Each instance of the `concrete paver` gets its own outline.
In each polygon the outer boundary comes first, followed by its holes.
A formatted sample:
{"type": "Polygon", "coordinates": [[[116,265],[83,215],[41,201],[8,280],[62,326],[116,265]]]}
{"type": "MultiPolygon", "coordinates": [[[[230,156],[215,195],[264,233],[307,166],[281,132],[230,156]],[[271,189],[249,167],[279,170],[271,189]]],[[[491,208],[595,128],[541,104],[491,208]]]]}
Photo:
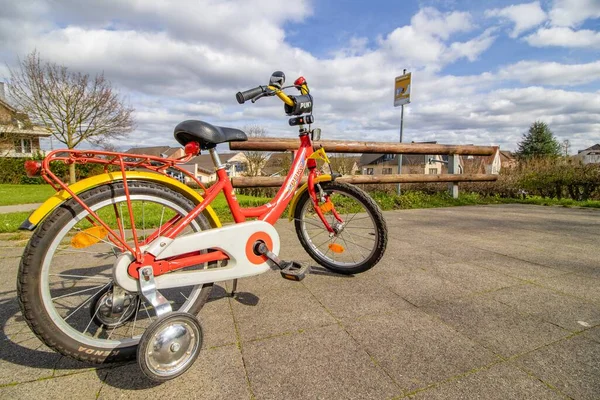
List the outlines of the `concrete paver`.
{"type": "MultiPolygon", "coordinates": [[[[16,273],[25,241],[0,240],[0,398],[47,398],[54,394],[83,398],[147,398],[151,396],[191,398],[266,399],[275,398],[384,399],[414,396],[418,399],[459,398],[553,398],[600,399],[600,265],[598,261],[600,211],[516,205],[512,205],[384,212],[389,229],[388,252],[375,269],[352,277],[341,276],[318,268],[301,283],[285,281],[274,271],[240,281],[236,298],[226,297],[231,281],[216,285],[209,302],[199,314],[206,335],[201,356],[189,372],[173,381],[157,386],[144,379],[136,364],[95,366],[67,359],[45,347],[31,332],[21,316],[16,299],[16,273]]],[[[292,224],[282,220],[276,225],[282,240],[282,257],[316,265],[299,245],[292,224]]],[[[66,257],[65,265],[74,270],[86,267],[86,260],[66,257]]]]}
{"type": "Polygon", "coordinates": [[[600,392],[600,343],[589,340],[579,335],[567,340],[563,340],[516,359],[515,363],[533,375],[572,398],[579,399],[598,399],[600,392]]]}
{"type": "Polygon", "coordinates": [[[367,353],[356,344],[343,328],[337,324],[308,331],[303,334],[289,335],[243,344],[243,351],[253,392],[258,399],[302,399],[313,398],[330,399],[334,398],[347,399],[390,398],[401,394],[400,388],[371,359],[367,353]]]}
{"type": "Polygon", "coordinates": [[[508,363],[494,365],[463,377],[443,383],[436,387],[418,394],[412,398],[416,400],[432,400],[461,399],[465,400],[476,399],[495,400],[518,399],[543,399],[550,400],[559,399],[566,400],[566,397],[554,391],[534,377],[508,363]]]}
{"type": "Polygon", "coordinates": [[[186,373],[177,379],[161,384],[152,383],[145,379],[135,363],[117,367],[110,370],[100,391],[99,399],[142,399],[146,400],[151,397],[159,398],[202,399],[250,399],[251,395],[246,381],[243,363],[239,349],[234,345],[213,349],[203,350],[200,357],[186,373]]]}
{"type": "Polygon", "coordinates": [[[349,333],[388,373],[402,388],[407,393],[449,378],[496,362],[498,358],[491,352],[452,329],[419,310],[414,309],[387,314],[363,318],[346,324],[349,333]]]}
{"type": "Polygon", "coordinates": [[[501,356],[506,358],[532,350],[570,335],[569,331],[535,317],[524,316],[510,307],[491,299],[483,297],[471,297],[452,300],[425,307],[426,311],[437,316],[443,321],[468,337],[472,338],[501,356]]]}
{"type": "Polygon", "coordinates": [[[514,308],[520,312],[535,316],[559,326],[572,332],[578,332],[586,329],[590,326],[600,325],[600,309],[594,304],[574,297],[561,295],[549,289],[530,284],[520,285],[496,291],[486,296],[514,308]]]}

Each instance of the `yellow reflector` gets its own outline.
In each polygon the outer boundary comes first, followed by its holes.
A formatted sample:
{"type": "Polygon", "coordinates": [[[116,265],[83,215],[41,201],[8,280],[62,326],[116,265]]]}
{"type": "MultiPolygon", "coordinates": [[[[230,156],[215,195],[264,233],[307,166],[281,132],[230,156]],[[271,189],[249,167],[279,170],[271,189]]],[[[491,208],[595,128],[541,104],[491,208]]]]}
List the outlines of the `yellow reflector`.
{"type": "Polygon", "coordinates": [[[325,213],[331,211],[333,207],[333,203],[330,202],[330,201],[326,201],[328,202],[322,204],[319,206],[322,212],[325,213]]]}
{"type": "Polygon", "coordinates": [[[108,232],[104,227],[100,226],[96,226],[84,230],[78,233],[72,238],[71,243],[72,247],[79,249],[87,247],[99,242],[106,236],[108,232]]]}
{"type": "Polygon", "coordinates": [[[331,243],[330,245],[329,243],[329,248],[332,252],[337,253],[341,253],[344,251],[344,247],[342,245],[335,243],[331,243]]]}

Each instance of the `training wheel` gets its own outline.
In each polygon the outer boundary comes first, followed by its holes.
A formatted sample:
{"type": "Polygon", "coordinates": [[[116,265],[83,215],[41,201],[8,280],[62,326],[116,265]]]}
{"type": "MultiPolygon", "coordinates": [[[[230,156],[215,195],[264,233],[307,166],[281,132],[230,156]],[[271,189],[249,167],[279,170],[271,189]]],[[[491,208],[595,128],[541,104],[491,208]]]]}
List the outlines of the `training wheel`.
{"type": "Polygon", "coordinates": [[[198,356],[201,348],[203,336],[201,326],[197,318],[191,314],[183,312],[171,312],[160,317],[151,324],[142,336],[137,349],[137,361],[143,373],[150,379],[157,382],[163,382],[174,378],[182,374],[190,368],[198,356]]]}

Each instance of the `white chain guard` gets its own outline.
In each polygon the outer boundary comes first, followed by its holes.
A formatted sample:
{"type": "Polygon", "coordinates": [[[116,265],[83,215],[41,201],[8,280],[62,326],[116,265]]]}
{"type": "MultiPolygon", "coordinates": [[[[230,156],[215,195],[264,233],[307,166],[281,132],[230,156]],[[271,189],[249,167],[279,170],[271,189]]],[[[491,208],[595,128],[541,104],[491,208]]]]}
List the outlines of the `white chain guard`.
{"type": "MultiPolygon", "coordinates": [[[[260,274],[270,269],[269,263],[255,264],[249,261],[246,255],[246,245],[252,235],[258,232],[265,232],[273,242],[271,251],[277,255],[280,250],[280,240],[276,229],[269,223],[262,221],[250,221],[194,233],[174,239],[159,237],[142,250],[156,256],[159,260],[183,254],[208,249],[218,249],[230,256],[227,265],[222,267],[190,271],[176,271],[155,277],[156,287],[160,289],[196,285],[242,278],[260,274]]],[[[119,257],[114,267],[113,274],[115,282],[121,287],[129,292],[139,292],[138,281],[128,274],[128,268],[134,258],[131,254],[127,253],[119,257]]]]}

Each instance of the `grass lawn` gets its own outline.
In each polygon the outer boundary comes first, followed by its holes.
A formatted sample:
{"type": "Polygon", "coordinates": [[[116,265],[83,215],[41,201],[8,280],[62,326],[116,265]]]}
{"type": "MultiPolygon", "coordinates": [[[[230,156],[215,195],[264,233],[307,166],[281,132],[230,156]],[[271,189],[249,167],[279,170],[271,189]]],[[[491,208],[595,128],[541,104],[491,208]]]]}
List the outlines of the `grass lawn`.
{"type": "Polygon", "coordinates": [[[11,205],[35,203],[40,203],[44,201],[55,193],[54,189],[49,185],[27,185],[5,184],[0,184],[0,206],[11,205]]]}
{"type": "Polygon", "coordinates": [[[30,212],[13,212],[15,213],[0,214],[0,233],[4,233],[17,232],[18,228],[21,224],[30,214],[30,212]]]}
{"type": "MultiPolygon", "coordinates": [[[[399,196],[394,194],[376,193],[371,195],[383,210],[445,207],[465,205],[508,204],[512,203],[542,205],[551,206],[600,208],[600,201],[594,200],[579,202],[568,199],[546,199],[539,197],[529,197],[525,199],[510,199],[495,197],[484,197],[470,193],[461,193],[458,199],[454,199],[446,193],[441,193],[430,195],[419,192],[407,192],[399,196]]],[[[19,204],[26,202],[42,202],[54,192],[48,185],[0,185],[0,205],[19,204]]],[[[0,214],[0,233],[7,233],[16,232],[20,224],[26,219],[30,212],[19,212],[15,213],[0,214]]],[[[229,222],[233,220],[224,196],[221,192],[211,205],[222,222],[229,222]]],[[[268,202],[269,198],[260,198],[243,195],[237,195],[238,201],[242,207],[252,207],[259,206],[268,202]]],[[[150,208],[145,208],[146,226],[160,222],[160,206],[154,211],[150,208]]],[[[344,207],[344,203],[337,205],[344,207]]],[[[288,215],[284,213],[282,217],[288,215]]]]}
{"type": "MultiPolygon", "coordinates": [[[[48,185],[0,185],[1,200],[5,200],[0,205],[9,205],[42,202],[52,195],[55,191],[48,185]],[[31,189],[37,189],[38,193],[31,189]],[[30,199],[26,202],[24,199],[30,199]]],[[[32,212],[28,212],[0,213],[0,233],[8,233],[17,232],[20,225],[32,212]]],[[[221,222],[229,222],[233,220],[232,216],[223,193],[220,193],[211,204],[221,222]]],[[[161,207],[156,207],[148,206],[144,208],[145,216],[145,224],[148,227],[158,224],[161,220],[161,207]]],[[[236,195],[240,206],[245,208],[259,206],[264,204],[270,200],[269,198],[262,198],[244,195],[236,195]]],[[[114,221],[114,214],[104,209],[105,213],[99,214],[110,223],[114,221]]],[[[141,204],[134,204],[134,215],[141,210],[141,204]]],[[[125,219],[125,227],[129,228],[128,216],[125,219]]],[[[163,220],[168,219],[168,215],[162,215],[163,220]]]]}

